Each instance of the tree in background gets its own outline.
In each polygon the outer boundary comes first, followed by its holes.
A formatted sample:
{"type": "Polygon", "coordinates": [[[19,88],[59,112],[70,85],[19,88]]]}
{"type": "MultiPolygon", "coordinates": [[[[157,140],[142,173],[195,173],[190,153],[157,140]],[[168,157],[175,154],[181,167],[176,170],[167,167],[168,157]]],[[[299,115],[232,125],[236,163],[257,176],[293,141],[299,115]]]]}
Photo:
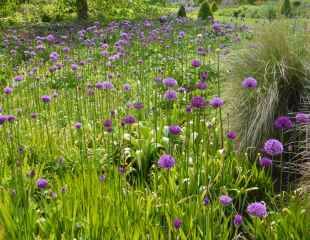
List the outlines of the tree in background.
{"type": "Polygon", "coordinates": [[[281,7],[281,14],[282,14],[288,17],[291,15],[291,7],[290,0],[284,0],[281,7]]]}
{"type": "Polygon", "coordinates": [[[211,9],[209,3],[206,1],[204,1],[201,5],[199,10],[198,17],[199,19],[204,20],[208,20],[209,17],[213,17],[211,9]]]}
{"type": "Polygon", "coordinates": [[[177,16],[180,17],[186,17],[186,11],[184,5],[181,5],[177,13],[177,16]]]}
{"type": "Polygon", "coordinates": [[[76,4],[78,17],[80,19],[87,19],[88,17],[88,7],[87,0],[76,0],[76,4]]]}

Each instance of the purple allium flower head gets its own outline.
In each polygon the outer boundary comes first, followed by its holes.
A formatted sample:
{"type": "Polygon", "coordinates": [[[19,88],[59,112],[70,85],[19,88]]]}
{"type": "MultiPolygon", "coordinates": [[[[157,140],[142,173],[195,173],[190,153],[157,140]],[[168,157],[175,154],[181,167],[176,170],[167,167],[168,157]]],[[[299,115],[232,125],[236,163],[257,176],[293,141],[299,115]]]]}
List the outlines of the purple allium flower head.
{"type": "Polygon", "coordinates": [[[80,122],[76,122],[74,125],[74,128],[79,129],[83,126],[82,125],[80,122]]]}
{"type": "Polygon", "coordinates": [[[106,178],[106,176],[104,175],[100,175],[99,177],[99,181],[102,182],[104,182],[106,178]]]}
{"type": "Polygon", "coordinates": [[[182,223],[182,220],[178,218],[175,218],[173,222],[173,225],[176,230],[177,230],[181,227],[182,223]]]}
{"type": "Polygon", "coordinates": [[[178,35],[180,39],[181,38],[184,38],[185,36],[185,32],[184,31],[180,31],[178,35]]]}
{"type": "Polygon", "coordinates": [[[239,226],[243,223],[243,219],[242,215],[238,214],[237,213],[234,217],[234,221],[233,221],[235,226],[239,226]]]}
{"type": "Polygon", "coordinates": [[[200,81],[196,84],[197,89],[204,90],[208,88],[208,84],[206,82],[200,81]]]}
{"type": "Polygon", "coordinates": [[[14,80],[17,82],[19,82],[23,80],[25,78],[21,75],[17,75],[19,76],[15,76],[14,80]]]}
{"type": "Polygon", "coordinates": [[[13,88],[9,87],[5,87],[3,91],[6,95],[8,95],[12,93],[13,92],[13,88]]]}
{"type": "Polygon", "coordinates": [[[96,85],[95,85],[97,89],[109,90],[114,88],[113,84],[111,82],[105,81],[103,82],[96,83],[96,85]]]}
{"type": "Polygon", "coordinates": [[[272,160],[270,158],[266,157],[262,157],[261,159],[260,157],[259,163],[261,167],[266,168],[271,166],[272,164],[272,160]]]}
{"type": "Polygon", "coordinates": [[[172,135],[178,135],[182,132],[182,128],[180,126],[176,125],[172,125],[170,126],[169,127],[169,133],[172,135]]]}
{"type": "Polygon", "coordinates": [[[220,203],[224,206],[227,206],[231,204],[232,202],[232,198],[230,196],[226,195],[222,195],[222,197],[221,195],[219,199],[220,203]]]}
{"type": "Polygon", "coordinates": [[[191,113],[192,111],[192,106],[191,105],[187,105],[185,109],[186,113],[191,113]]]}
{"type": "Polygon", "coordinates": [[[280,116],[275,120],[274,124],[275,128],[280,129],[289,129],[293,127],[293,124],[289,117],[285,116],[280,116]]]}
{"type": "Polygon", "coordinates": [[[41,97],[41,100],[45,103],[49,103],[51,101],[51,97],[47,95],[45,95],[41,97]]]}
{"type": "Polygon", "coordinates": [[[177,85],[177,81],[174,79],[170,77],[163,79],[163,84],[167,87],[173,87],[177,85]]]}
{"type": "Polygon", "coordinates": [[[59,58],[59,54],[56,52],[52,52],[51,54],[50,52],[49,58],[50,56],[50,60],[53,62],[56,62],[58,59],[59,58]]]}
{"type": "Polygon", "coordinates": [[[203,200],[203,203],[206,207],[210,202],[210,201],[208,197],[206,195],[203,200]]]}
{"type": "Polygon", "coordinates": [[[168,101],[173,101],[177,99],[177,95],[176,91],[172,90],[167,90],[164,94],[165,99],[168,101]]]}
{"type": "Polygon", "coordinates": [[[0,115],[0,125],[4,124],[8,119],[6,115],[0,115]]]}
{"type": "Polygon", "coordinates": [[[46,40],[49,42],[54,42],[55,40],[55,39],[54,35],[50,34],[49,33],[46,37],[46,40]]]}
{"type": "Polygon", "coordinates": [[[300,124],[306,124],[310,123],[310,114],[302,113],[297,113],[296,116],[296,122],[300,124]]]}
{"type": "Polygon", "coordinates": [[[124,175],[126,171],[126,168],[123,166],[119,166],[118,168],[118,172],[122,175],[124,175]]]}
{"type": "Polygon", "coordinates": [[[237,133],[234,131],[231,131],[227,132],[227,138],[231,140],[233,140],[237,137],[237,133]]]}
{"type": "Polygon", "coordinates": [[[123,89],[125,92],[129,92],[131,89],[131,88],[130,84],[127,83],[123,85],[123,89]]]}
{"type": "Polygon", "coordinates": [[[273,156],[279,155],[282,154],[283,150],[283,145],[279,140],[275,139],[270,139],[266,141],[264,145],[264,150],[268,155],[273,156]]]}
{"type": "Polygon", "coordinates": [[[133,105],[133,106],[136,110],[140,110],[143,109],[144,105],[142,102],[135,102],[133,105]]]}
{"type": "Polygon", "coordinates": [[[257,86],[257,80],[252,77],[248,77],[244,79],[242,83],[243,88],[250,89],[255,89],[257,86]]]}
{"type": "Polygon", "coordinates": [[[218,22],[214,22],[212,26],[212,29],[216,32],[221,32],[222,25],[218,22]]]}
{"type": "Polygon", "coordinates": [[[74,71],[78,70],[78,64],[71,64],[71,69],[74,71]]]}
{"type": "Polygon", "coordinates": [[[12,115],[7,115],[7,121],[10,122],[14,122],[16,120],[16,116],[12,115]]]}
{"type": "Polygon", "coordinates": [[[122,120],[122,122],[125,126],[126,124],[129,125],[134,124],[136,121],[135,117],[130,115],[125,116],[122,120]]]}
{"type": "Polygon", "coordinates": [[[104,128],[107,128],[105,129],[110,128],[112,127],[112,120],[110,119],[108,119],[104,121],[103,124],[104,128]]]}
{"type": "Polygon", "coordinates": [[[169,170],[170,169],[175,165],[175,160],[171,155],[165,154],[163,155],[162,155],[158,161],[158,164],[160,168],[167,169],[169,170]]]}
{"type": "Polygon", "coordinates": [[[37,181],[37,187],[41,189],[43,189],[47,188],[48,184],[48,181],[47,180],[43,178],[39,178],[37,181]]]}
{"type": "Polygon", "coordinates": [[[217,97],[214,97],[214,98],[210,100],[210,105],[214,108],[218,108],[222,106],[223,106],[224,102],[221,98],[217,97]]]}
{"type": "Polygon", "coordinates": [[[267,212],[266,205],[264,202],[256,202],[249,204],[247,207],[247,211],[249,215],[254,216],[261,218],[265,217],[267,216],[267,212]]]}
{"type": "Polygon", "coordinates": [[[202,108],[204,108],[206,105],[207,104],[204,98],[205,97],[199,96],[194,96],[193,98],[192,96],[191,103],[191,107],[199,109],[202,108]]]}
{"type": "Polygon", "coordinates": [[[63,50],[63,52],[68,53],[70,50],[70,48],[68,47],[64,47],[63,50]]]}
{"type": "Polygon", "coordinates": [[[198,60],[195,59],[191,61],[193,62],[191,63],[192,65],[192,67],[197,68],[201,66],[201,62],[198,60]]]}
{"type": "Polygon", "coordinates": [[[202,72],[201,71],[200,76],[201,81],[204,81],[208,79],[208,72],[202,72]]]}

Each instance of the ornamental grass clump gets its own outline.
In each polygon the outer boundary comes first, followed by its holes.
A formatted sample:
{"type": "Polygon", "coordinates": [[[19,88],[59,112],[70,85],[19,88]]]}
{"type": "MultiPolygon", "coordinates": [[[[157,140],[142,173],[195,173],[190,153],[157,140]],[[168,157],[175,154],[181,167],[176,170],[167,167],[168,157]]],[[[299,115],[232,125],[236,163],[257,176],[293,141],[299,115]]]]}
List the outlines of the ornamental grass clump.
{"type": "MultiPolygon", "coordinates": [[[[298,29],[288,24],[281,22],[275,22],[267,26],[262,27],[254,38],[250,45],[234,53],[230,56],[227,64],[231,66],[226,77],[225,90],[225,102],[230,103],[230,109],[233,127],[238,133],[241,149],[245,149],[249,147],[260,147],[264,141],[272,136],[275,137],[281,133],[274,127],[274,121],[280,116],[296,111],[301,97],[309,86],[310,67],[309,63],[310,59],[310,39],[309,34],[306,34],[302,28],[298,29]]],[[[277,126],[282,125],[278,120],[277,126]]]]}

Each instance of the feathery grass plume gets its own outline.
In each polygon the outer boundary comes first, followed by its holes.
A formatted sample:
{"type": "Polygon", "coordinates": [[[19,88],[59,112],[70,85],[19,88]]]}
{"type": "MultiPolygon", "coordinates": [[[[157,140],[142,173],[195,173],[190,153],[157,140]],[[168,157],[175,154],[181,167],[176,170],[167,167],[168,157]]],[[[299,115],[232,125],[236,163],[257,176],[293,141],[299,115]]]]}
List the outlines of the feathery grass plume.
{"type": "Polygon", "coordinates": [[[310,36],[300,29],[296,29],[286,23],[277,21],[267,26],[263,26],[253,40],[250,45],[243,49],[234,53],[228,58],[227,63],[230,67],[230,70],[226,77],[227,80],[225,84],[224,94],[226,102],[230,104],[231,117],[233,115],[233,127],[237,131],[240,138],[240,146],[243,150],[249,147],[261,147],[263,141],[272,136],[276,136],[273,124],[276,117],[295,111],[299,103],[300,96],[303,94],[305,89],[310,86],[309,80],[310,64],[310,36]],[[242,81],[246,78],[251,76],[257,80],[257,89],[249,90],[243,88],[242,81]]]}
{"type": "Polygon", "coordinates": [[[198,14],[198,19],[204,20],[208,20],[209,17],[213,17],[211,9],[209,3],[206,1],[205,1],[201,4],[198,14]]]}
{"type": "Polygon", "coordinates": [[[184,5],[181,5],[177,13],[177,16],[180,17],[186,17],[186,11],[184,5]]]}

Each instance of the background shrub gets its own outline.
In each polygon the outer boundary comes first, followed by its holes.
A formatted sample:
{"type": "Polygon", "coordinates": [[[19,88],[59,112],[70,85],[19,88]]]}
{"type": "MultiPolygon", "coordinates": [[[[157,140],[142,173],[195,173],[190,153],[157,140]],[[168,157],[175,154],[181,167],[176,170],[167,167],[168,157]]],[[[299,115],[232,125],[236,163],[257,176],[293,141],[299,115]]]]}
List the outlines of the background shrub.
{"type": "Polygon", "coordinates": [[[201,4],[198,14],[198,18],[202,20],[208,20],[208,17],[213,17],[211,9],[209,3],[206,1],[205,1],[201,4]]]}
{"type": "Polygon", "coordinates": [[[290,0],[283,0],[283,2],[281,6],[281,14],[282,14],[288,17],[291,15],[291,7],[290,0]]]}
{"type": "Polygon", "coordinates": [[[181,5],[177,13],[177,16],[180,17],[186,17],[186,11],[184,5],[181,5]]]}

